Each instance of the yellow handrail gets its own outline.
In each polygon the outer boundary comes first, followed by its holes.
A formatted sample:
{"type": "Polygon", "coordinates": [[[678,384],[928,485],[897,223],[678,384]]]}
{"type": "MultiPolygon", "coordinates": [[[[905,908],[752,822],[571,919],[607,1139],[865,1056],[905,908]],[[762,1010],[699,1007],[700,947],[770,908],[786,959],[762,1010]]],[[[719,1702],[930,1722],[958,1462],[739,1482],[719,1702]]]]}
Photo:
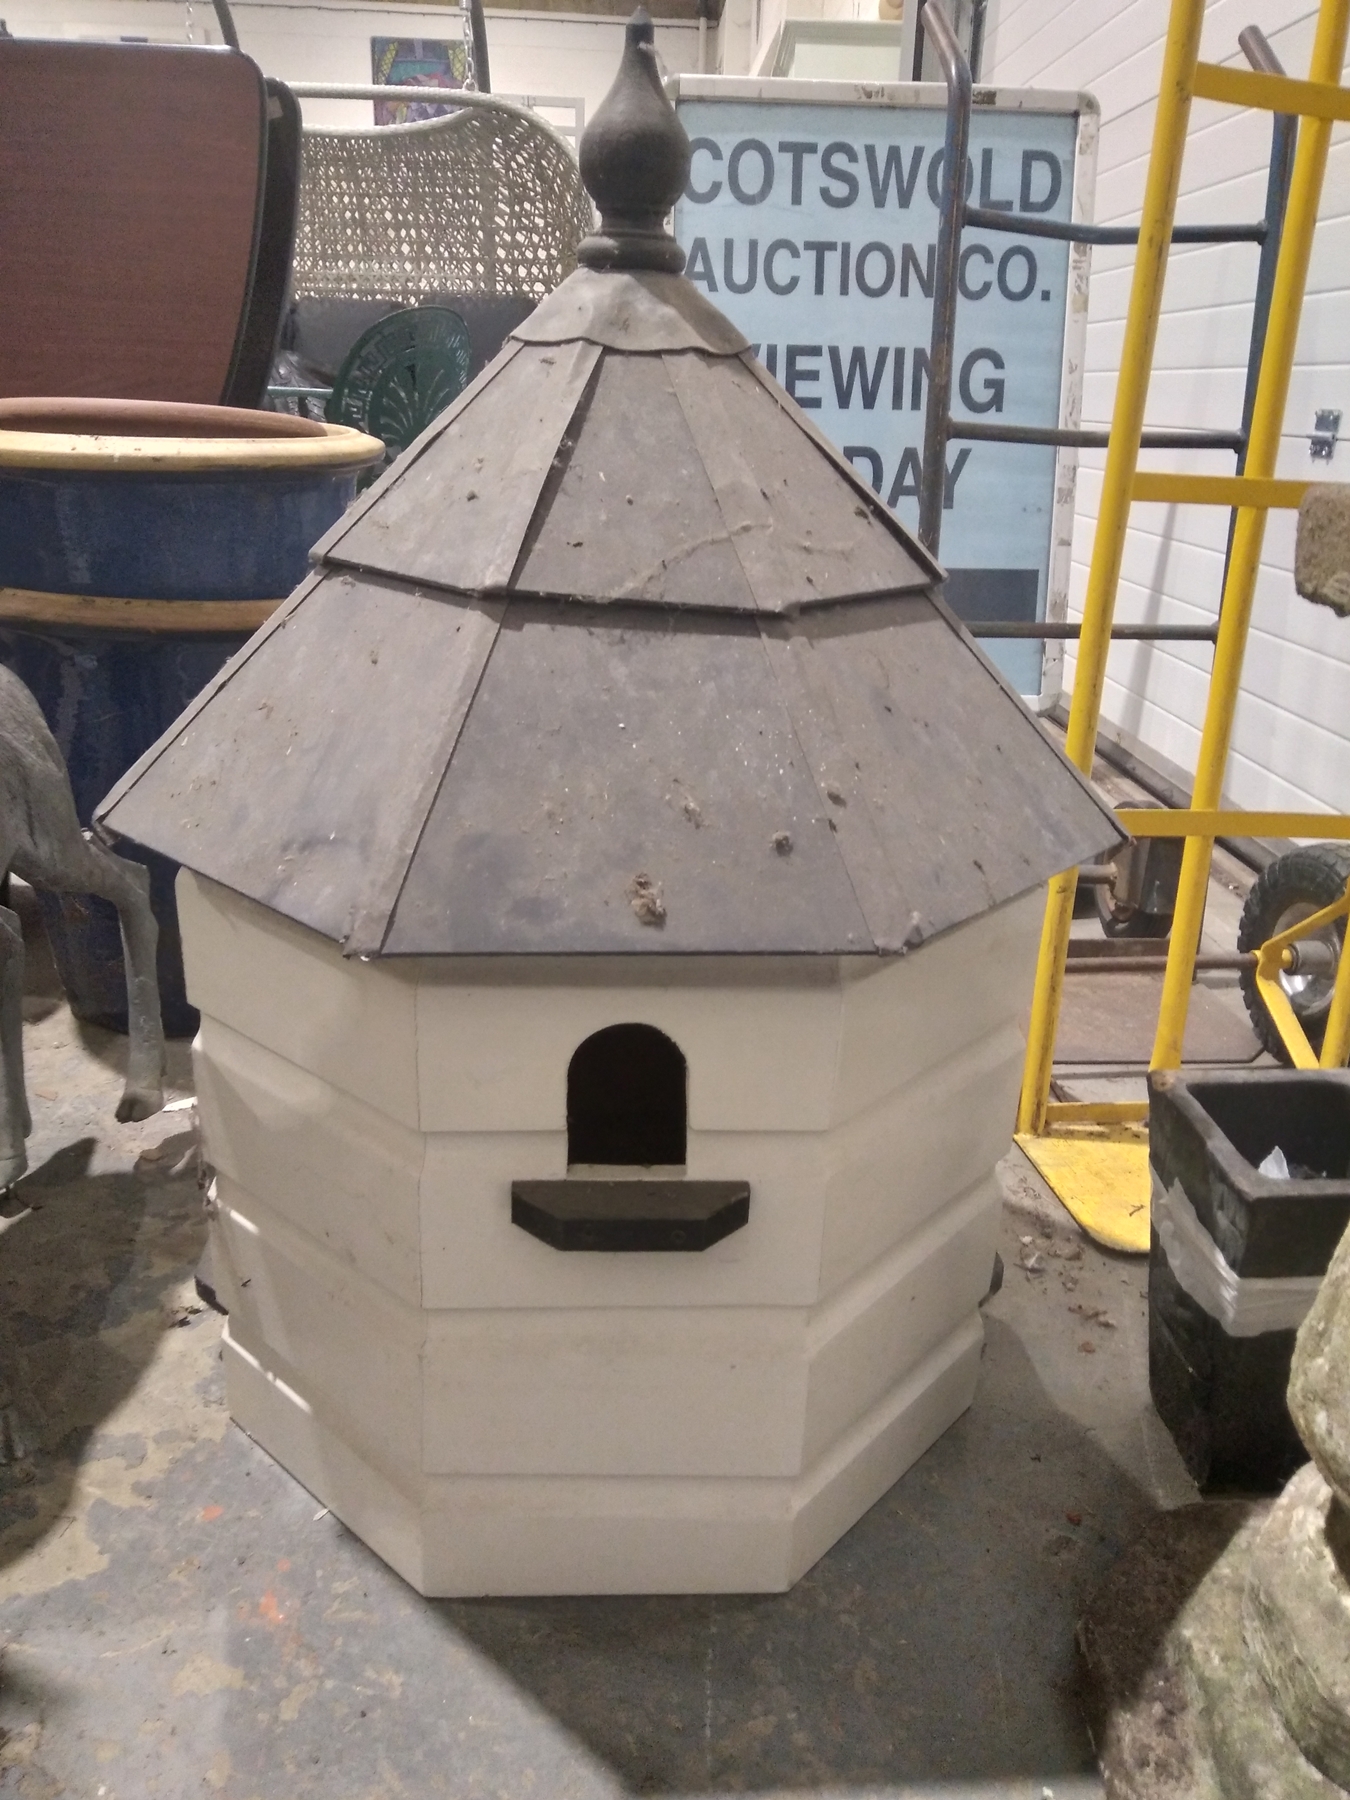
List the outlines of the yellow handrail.
{"type": "MultiPolygon", "coordinates": [[[[1350,22],[1350,0],[1321,0],[1308,82],[1227,69],[1197,61],[1205,0],[1172,0],[1142,217],[1090,570],[1065,747],[1072,762],[1090,774],[1097,737],[1115,599],[1132,501],[1216,504],[1237,508],[1192,802],[1187,810],[1120,809],[1120,821],[1134,836],[1186,836],[1152,1066],[1179,1065],[1215,837],[1221,834],[1350,837],[1350,820],[1329,815],[1223,810],[1221,796],[1268,508],[1298,506],[1308,483],[1276,478],[1277,456],[1333,119],[1350,119],[1350,94],[1339,85],[1350,22]],[[1303,115],[1242,477],[1191,475],[1138,469],[1138,456],[1191,101],[1194,96],[1303,115]]],[[[1018,1134],[1036,1137],[1052,1122],[1086,1118],[1103,1107],[1048,1101],[1077,873],[1071,869],[1049,883],[1018,1114],[1018,1134]]],[[[1350,1058],[1350,939],[1339,970],[1322,1061],[1350,1058]]]]}
{"type": "Polygon", "coordinates": [[[1117,807],[1116,816],[1122,829],[1132,837],[1268,837],[1350,839],[1350,815],[1221,809],[1209,810],[1117,807]]]}
{"type": "Polygon", "coordinates": [[[1146,470],[1135,473],[1130,496],[1136,502],[1195,504],[1291,509],[1299,507],[1310,483],[1306,481],[1166,472],[1146,470]]]}
{"type": "MultiPolygon", "coordinates": [[[[1206,0],[1172,0],[1159,97],[1116,394],[1097,527],[1088,581],[1065,747],[1068,756],[1084,774],[1091,774],[1111,639],[1111,628],[1161,307],[1162,290],[1180,182],[1181,154],[1187,127],[1206,0]]],[[[1056,1026],[1061,999],[1077,872],[1071,869],[1051,879],[1040,947],[1018,1119],[1018,1132],[1041,1133],[1045,1124],[1056,1026]]]]}
{"type": "Polygon", "coordinates": [[[1329,82],[1305,81],[1201,62],[1197,67],[1193,87],[1194,96],[1239,106],[1338,122],[1350,122],[1350,93],[1338,84],[1339,69],[1329,82]]]}
{"type": "MultiPolygon", "coordinates": [[[[1274,478],[1331,132],[1330,119],[1306,119],[1300,129],[1245,460],[1244,477],[1260,481],[1274,478]]],[[[1192,800],[1196,811],[1220,807],[1266,521],[1266,510],[1258,505],[1243,504],[1236,515],[1192,800]]],[[[1152,1060],[1155,1069],[1180,1066],[1195,958],[1199,945],[1212,856],[1212,838],[1192,835],[1185,844],[1152,1060]]],[[[1311,82],[1337,85],[1343,67],[1350,19],[1350,0],[1322,0],[1310,65],[1311,82]]]]}

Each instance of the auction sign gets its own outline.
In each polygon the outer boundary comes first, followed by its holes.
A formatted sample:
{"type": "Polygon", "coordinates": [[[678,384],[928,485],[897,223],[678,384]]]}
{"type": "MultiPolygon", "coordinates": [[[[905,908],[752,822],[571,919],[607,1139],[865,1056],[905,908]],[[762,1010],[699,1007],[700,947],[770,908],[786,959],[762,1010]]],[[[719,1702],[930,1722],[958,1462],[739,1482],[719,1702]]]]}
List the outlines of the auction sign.
{"type": "MultiPolygon", "coordinates": [[[[675,210],[675,233],[687,256],[686,275],[741,329],[764,365],[910,529],[917,529],[945,123],[945,90],[930,84],[861,85],[837,82],[680,76],[670,86],[694,151],[689,183],[675,210]]],[[[955,418],[1050,427],[1079,422],[1083,305],[1069,307],[1070,290],[1086,295],[1086,253],[1051,239],[969,229],[962,233],[951,408],[955,418]]],[[[952,440],[947,449],[940,559],[948,571],[947,599],[966,619],[1028,621],[1065,616],[1076,460],[1071,450],[952,440]]],[[[965,179],[967,196],[978,206],[1050,221],[1086,215],[1097,114],[1087,95],[978,88],[965,179]]],[[[1044,701],[1057,697],[1061,657],[1042,640],[991,639],[984,646],[1023,694],[1044,701]]]]}

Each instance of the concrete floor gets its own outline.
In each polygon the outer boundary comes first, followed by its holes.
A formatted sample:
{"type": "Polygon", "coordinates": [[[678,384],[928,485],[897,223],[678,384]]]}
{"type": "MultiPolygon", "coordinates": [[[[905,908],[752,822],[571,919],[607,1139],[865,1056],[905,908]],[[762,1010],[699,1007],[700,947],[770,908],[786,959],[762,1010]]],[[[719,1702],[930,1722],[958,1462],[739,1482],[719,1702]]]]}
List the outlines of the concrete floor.
{"type": "MultiPolygon", "coordinates": [[[[205,1229],[186,1110],[127,1127],[113,1122],[121,1042],[77,1026],[51,992],[28,999],[33,1168],[0,1220],[0,1360],[41,1443],[34,1457],[0,1468],[0,1795],[118,1800],[203,1794],[230,1800],[582,1797],[736,1794],[999,1800],[1083,1800],[1102,1791],[1075,1695],[1074,1625],[1085,1595],[1150,1512],[1194,1495],[1146,1396],[1144,1265],[1086,1245],[1019,1155],[1008,1163],[1004,1239],[1005,1285],[987,1304],[984,1374],[975,1406],[787,1596],[430,1603],[417,1597],[240,1431],[223,1411],[218,1315],[198,1309],[192,1277],[205,1229]]],[[[179,1095],[189,1091],[185,1050],[175,1047],[179,1095]]]]}

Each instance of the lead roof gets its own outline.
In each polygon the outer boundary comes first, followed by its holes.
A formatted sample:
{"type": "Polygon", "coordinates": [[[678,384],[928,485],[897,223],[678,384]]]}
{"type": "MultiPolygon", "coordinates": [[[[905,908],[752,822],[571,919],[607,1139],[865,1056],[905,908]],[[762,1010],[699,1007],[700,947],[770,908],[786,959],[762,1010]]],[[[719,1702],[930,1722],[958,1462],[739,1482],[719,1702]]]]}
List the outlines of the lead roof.
{"type": "MultiPolygon", "coordinates": [[[[939,601],[941,571],[752,357],[732,324],[652,250],[657,228],[606,214],[581,267],[515,331],[496,361],[316,546],[314,573],[103,802],[105,824],[363,955],[902,952],[1010,900],[1120,840],[1116,823],[939,601]]],[[[637,18],[614,91],[595,119],[617,159],[634,153],[633,96],[649,143],[679,124],[653,111],[650,23],[637,18]]]]}

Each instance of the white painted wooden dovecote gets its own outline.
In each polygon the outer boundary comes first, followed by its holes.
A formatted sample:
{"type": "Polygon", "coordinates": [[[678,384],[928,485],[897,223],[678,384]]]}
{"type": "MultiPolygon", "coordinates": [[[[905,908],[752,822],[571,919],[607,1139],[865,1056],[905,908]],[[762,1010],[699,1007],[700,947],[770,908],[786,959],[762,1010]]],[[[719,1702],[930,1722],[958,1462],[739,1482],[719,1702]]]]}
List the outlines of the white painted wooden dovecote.
{"type": "Polygon", "coordinates": [[[688,149],[654,72],[650,23],[636,16],[615,90],[588,130],[582,170],[603,214],[578,270],[516,333],[500,357],[317,548],[315,574],[104,803],[108,827],[178,860],[188,988],[204,1016],[196,1054],[208,1159],[219,1169],[214,1233],[234,1418],[425,1594],[769,1591],[795,1581],[971,1401],[998,1206],[993,1170],[1009,1139],[1045,877],[1116,842],[1115,824],[940,604],[940,573],[755,362],[730,324],[684,281],[662,218],[686,176],[688,149]]]}

